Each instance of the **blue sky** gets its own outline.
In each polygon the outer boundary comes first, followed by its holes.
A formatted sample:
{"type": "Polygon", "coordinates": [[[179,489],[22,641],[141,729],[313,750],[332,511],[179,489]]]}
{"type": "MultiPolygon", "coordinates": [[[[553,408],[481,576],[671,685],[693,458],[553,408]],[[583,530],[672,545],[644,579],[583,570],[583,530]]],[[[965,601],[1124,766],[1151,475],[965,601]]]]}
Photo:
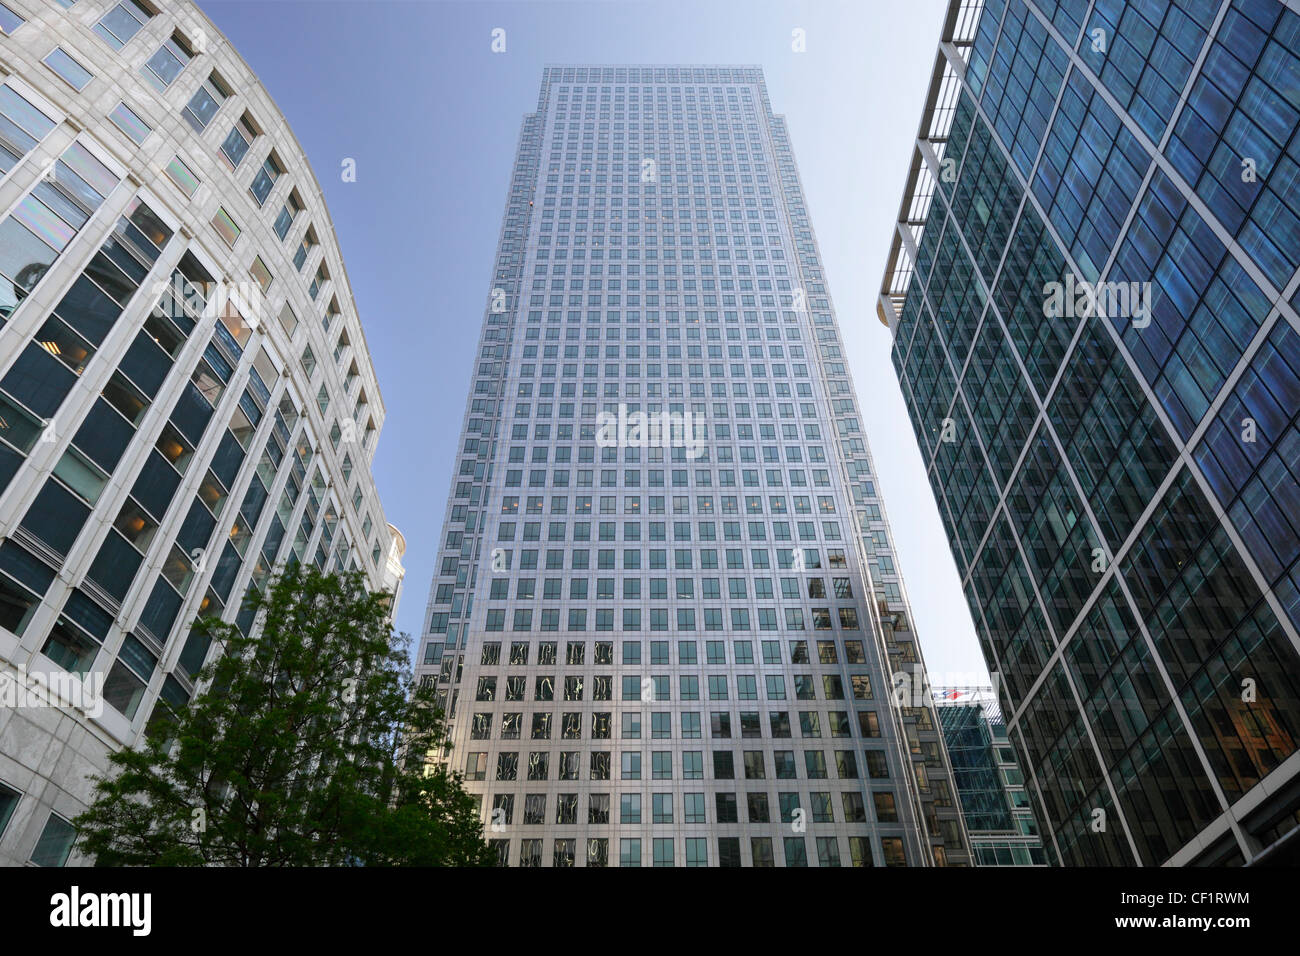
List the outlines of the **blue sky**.
{"type": "Polygon", "coordinates": [[[785,114],[863,411],[863,417],[924,653],[932,673],[982,673],[985,667],[889,357],[890,335],[875,317],[875,302],[946,5],[945,0],[819,0],[815,3],[706,0],[635,2],[438,2],[423,0],[200,0],[200,5],[257,73],[293,128],[313,166],[329,206],[388,412],[374,467],[385,511],[407,537],[407,578],[398,617],[399,629],[420,633],[521,116],[535,107],[542,68],[551,63],[731,63],[763,66],[774,110],[785,114]],[[356,160],[357,182],[343,182],[339,171],[344,158],[356,160]],[[506,53],[491,52],[492,30],[506,30],[506,53]],[[792,51],[794,29],[805,31],[806,52],[792,51]]]}

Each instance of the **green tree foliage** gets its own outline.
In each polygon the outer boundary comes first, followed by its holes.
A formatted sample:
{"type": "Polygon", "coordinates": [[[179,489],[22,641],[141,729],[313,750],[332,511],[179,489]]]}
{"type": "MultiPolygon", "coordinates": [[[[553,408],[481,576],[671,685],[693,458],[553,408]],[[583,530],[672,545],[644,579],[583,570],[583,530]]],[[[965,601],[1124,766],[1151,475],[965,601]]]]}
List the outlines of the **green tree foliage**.
{"type": "Polygon", "coordinates": [[[386,594],[369,592],[360,573],[323,574],[312,566],[292,565],[274,579],[266,595],[252,598],[260,622],[251,639],[218,618],[201,618],[194,626],[214,640],[221,652],[201,672],[198,685],[206,687],[183,712],[154,717],[143,744],[114,753],[111,774],[97,779],[93,804],[76,820],[81,849],[101,865],[226,866],[482,866],[496,860],[483,838],[477,803],[462,789],[460,776],[425,758],[445,745],[444,725],[428,691],[415,687],[408,661],[409,638],[392,634],[386,594]]]}

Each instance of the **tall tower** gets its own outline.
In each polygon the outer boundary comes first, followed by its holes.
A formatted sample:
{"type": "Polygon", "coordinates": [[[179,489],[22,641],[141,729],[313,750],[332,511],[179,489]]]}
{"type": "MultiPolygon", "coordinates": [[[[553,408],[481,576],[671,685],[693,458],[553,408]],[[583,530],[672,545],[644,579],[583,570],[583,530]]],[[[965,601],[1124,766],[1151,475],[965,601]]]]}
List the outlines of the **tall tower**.
{"type": "Polygon", "coordinates": [[[753,67],[559,66],[545,70],[536,111],[524,117],[491,281],[430,597],[420,669],[450,716],[453,768],[463,771],[503,863],[511,865],[965,865],[969,852],[869,454],[784,119],[772,112],[761,71],[753,67]],[[638,417],[671,421],[666,433],[635,431],[638,417]]]}
{"type": "Polygon", "coordinates": [[[1227,864],[1295,858],[1300,805],[1300,444],[1300,274],[1300,4],[1273,0],[1221,0],[1088,3],[1083,0],[953,0],[947,19],[880,300],[880,314],[894,332],[893,358],[989,667],[1001,684],[1003,707],[1051,857],[1067,864],[1227,864]]]}
{"type": "Polygon", "coordinates": [[[401,581],[400,538],[385,519],[370,470],[384,409],[327,210],[305,156],[275,105],[242,59],[194,4],[9,0],[0,5],[0,696],[0,864],[76,862],[73,825],[112,749],[133,745],[153,719],[188,703],[211,647],[189,624],[200,614],[222,616],[248,633],[257,624],[242,602],[285,559],[363,571],[372,587],[396,591],[401,581]]]}

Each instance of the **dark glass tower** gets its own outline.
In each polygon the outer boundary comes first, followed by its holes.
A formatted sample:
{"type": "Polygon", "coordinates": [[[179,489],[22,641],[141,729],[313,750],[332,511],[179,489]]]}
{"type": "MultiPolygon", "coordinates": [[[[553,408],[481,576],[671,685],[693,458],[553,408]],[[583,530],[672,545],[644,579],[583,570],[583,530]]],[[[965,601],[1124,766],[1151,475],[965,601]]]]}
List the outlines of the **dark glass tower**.
{"type": "Polygon", "coordinates": [[[536,112],[524,117],[450,491],[421,661],[451,717],[452,761],[480,800],[490,839],[509,865],[963,865],[970,857],[929,695],[892,696],[894,673],[920,672],[921,660],[784,120],[772,112],[761,71],[748,67],[564,67],[545,70],[536,112]],[[642,414],[693,417],[698,442],[610,441],[603,423],[642,414]]]}
{"type": "Polygon", "coordinates": [[[1300,332],[1300,217],[1300,13],[1277,0],[1107,1],[993,0],[951,4],[880,300],[880,315],[894,333],[893,359],[990,669],[999,678],[1010,735],[1021,753],[1050,854],[1066,864],[1223,864],[1275,858],[1300,820],[1300,657],[1300,332]],[[1060,288],[1086,290],[1073,309],[1058,309],[1060,288]]]}

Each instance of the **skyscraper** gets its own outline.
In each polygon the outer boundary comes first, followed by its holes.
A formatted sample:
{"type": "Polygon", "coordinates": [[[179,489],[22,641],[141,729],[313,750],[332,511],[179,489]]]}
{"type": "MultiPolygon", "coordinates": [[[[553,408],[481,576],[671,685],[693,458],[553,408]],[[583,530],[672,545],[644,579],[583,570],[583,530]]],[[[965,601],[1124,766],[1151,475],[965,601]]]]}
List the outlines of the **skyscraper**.
{"type": "Polygon", "coordinates": [[[989,667],[1000,681],[1010,736],[1020,753],[1051,857],[1067,864],[1225,864],[1277,859],[1300,820],[1300,567],[1299,322],[1296,272],[1300,251],[1300,12],[1276,0],[1087,3],[1082,0],[958,0],[949,9],[880,300],[880,315],[893,332],[893,359],[989,667]]]}
{"type": "Polygon", "coordinates": [[[1016,756],[1007,737],[1006,726],[991,688],[961,691],[951,698],[940,698],[937,705],[939,721],[943,731],[975,866],[1042,866],[1047,862],[1016,756]]]}
{"type": "Polygon", "coordinates": [[[219,615],[248,631],[255,623],[241,601],[263,587],[273,566],[290,558],[328,568],[361,568],[372,586],[396,591],[402,578],[400,538],[385,520],[369,468],[385,411],[320,188],[285,121],[246,64],[194,4],[4,2],[0,6],[0,863],[58,865],[68,861],[75,836],[72,825],[113,749],[133,744],[152,719],[188,702],[211,647],[188,624],[199,614],[219,615]]]}
{"type": "Polygon", "coordinates": [[[536,111],[523,120],[443,526],[419,669],[450,715],[451,761],[480,800],[489,838],[508,865],[965,865],[970,857],[934,712],[920,676],[921,658],[784,120],[771,110],[761,70],[747,66],[556,66],[544,72],[536,111]],[[916,686],[899,703],[891,692],[895,672],[916,686]]]}

